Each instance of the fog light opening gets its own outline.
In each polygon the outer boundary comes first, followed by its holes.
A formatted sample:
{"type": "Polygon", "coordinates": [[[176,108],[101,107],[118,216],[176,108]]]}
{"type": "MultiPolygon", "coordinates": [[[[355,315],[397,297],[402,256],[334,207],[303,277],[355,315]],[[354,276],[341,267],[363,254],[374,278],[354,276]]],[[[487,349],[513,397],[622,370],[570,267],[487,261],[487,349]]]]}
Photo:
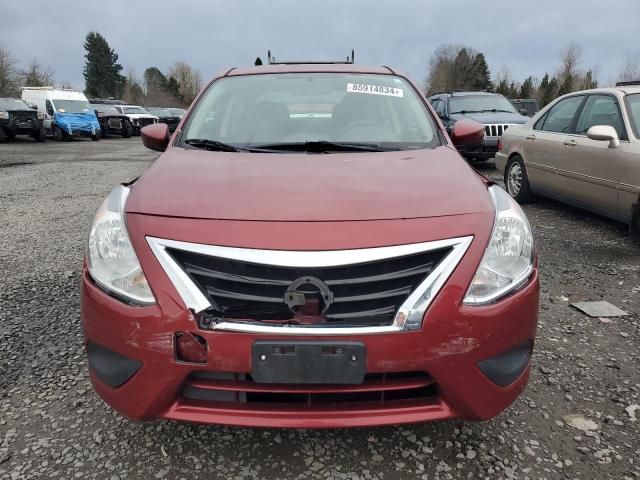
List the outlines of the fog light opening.
{"type": "Polygon", "coordinates": [[[175,336],[176,358],[178,361],[192,363],[207,363],[207,344],[205,339],[199,335],[188,332],[177,332],[175,336]]]}

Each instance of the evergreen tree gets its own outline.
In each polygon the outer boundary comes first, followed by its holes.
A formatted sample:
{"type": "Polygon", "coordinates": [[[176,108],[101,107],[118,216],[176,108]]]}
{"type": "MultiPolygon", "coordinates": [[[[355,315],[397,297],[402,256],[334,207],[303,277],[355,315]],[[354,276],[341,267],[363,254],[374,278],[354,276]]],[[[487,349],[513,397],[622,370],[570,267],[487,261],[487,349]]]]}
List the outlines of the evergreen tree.
{"type": "Polygon", "coordinates": [[[174,76],[169,76],[167,80],[166,89],[167,93],[168,93],[173,97],[179,100],[179,101],[183,101],[180,91],[180,86],[177,80],[174,76]]]}
{"type": "MultiPolygon", "coordinates": [[[[534,88],[533,87],[533,79],[530,75],[523,83],[520,88],[519,94],[519,98],[524,98],[524,99],[532,97],[534,88]]],[[[548,81],[548,76],[547,79],[548,81]]]]}
{"type": "Polygon", "coordinates": [[[86,37],[84,47],[87,52],[85,56],[86,60],[83,74],[85,79],[85,93],[90,97],[100,97],[104,98],[113,97],[120,97],[123,92],[126,79],[121,73],[123,67],[117,62],[118,56],[113,49],[110,48],[105,38],[99,32],[89,32],[86,37]]]}
{"type": "Polygon", "coordinates": [[[485,90],[490,91],[493,87],[492,85],[490,71],[484,55],[482,53],[478,53],[474,58],[472,67],[473,75],[471,84],[471,88],[475,90],[485,90]]]}

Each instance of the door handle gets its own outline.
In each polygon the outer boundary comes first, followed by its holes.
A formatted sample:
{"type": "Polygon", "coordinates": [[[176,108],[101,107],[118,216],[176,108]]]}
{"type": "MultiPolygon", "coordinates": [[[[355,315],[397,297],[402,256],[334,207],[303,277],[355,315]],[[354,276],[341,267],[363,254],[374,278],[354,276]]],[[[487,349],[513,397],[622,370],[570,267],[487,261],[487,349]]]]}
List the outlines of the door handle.
{"type": "Polygon", "coordinates": [[[574,147],[572,146],[577,146],[577,142],[574,140],[567,140],[569,141],[565,141],[564,144],[565,146],[569,146],[574,147]]]}
{"type": "Polygon", "coordinates": [[[536,135],[532,134],[527,136],[526,135],[526,140],[536,140],[536,135]]]}

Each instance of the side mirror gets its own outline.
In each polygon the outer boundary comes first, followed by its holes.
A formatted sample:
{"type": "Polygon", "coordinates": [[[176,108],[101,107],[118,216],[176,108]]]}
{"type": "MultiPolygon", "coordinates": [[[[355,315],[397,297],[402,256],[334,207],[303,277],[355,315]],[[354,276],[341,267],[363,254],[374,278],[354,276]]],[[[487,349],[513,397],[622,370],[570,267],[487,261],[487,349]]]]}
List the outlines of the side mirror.
{"type": "Polygon", "coordinates": [[[522,108],[518,110],[521,115],[525,116],[529,116],[529,112],[526,109],[522,108]]]}
{"type": "Polygon", "coordinates": [[[141,128],[141,137],[144,146],[155,151],[164,152],[169,144],[170,136],[168,125],[164,123],[157,123],[141,128]]]}
{"type": "Polygon", "coordinates": [[[609,148],[613,149],[618,147],[620,144],[618,135],[616,130],[612,126],[606,125],[597,125],[589,128],[587,132],[587,137],[593,140],[600,141],[609,141],[609,148]]]}
{"type": "Polygon", "coordinates": [[[35,110],[38,110],[38,108],[36,104],[28,103],[27,102],[28,107],[29,107],[35,110]]]}
{"type": "Polygon", "coordinates": [[[451,130],[451,137],[452,141],[456,147],[475,145],[481,144],[484,138],[485,132],[485,128],[483,124],[470,120],[458,120],[453,126],[451,130]]]}

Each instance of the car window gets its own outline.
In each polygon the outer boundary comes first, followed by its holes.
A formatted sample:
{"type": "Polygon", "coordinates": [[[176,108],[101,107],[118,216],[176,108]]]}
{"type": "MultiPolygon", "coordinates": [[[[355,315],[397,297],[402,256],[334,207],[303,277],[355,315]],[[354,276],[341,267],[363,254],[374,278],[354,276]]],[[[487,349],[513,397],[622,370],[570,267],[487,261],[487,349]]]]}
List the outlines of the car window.
{"type": "Polygon", "coordinates": [[[511,102],[501,95],[495,94],[482,94],[480,95],[463,95],[453,96],[449,98],[449,106],[450,114],[475,112],[498,111],[512,113],[518,113],[511,102]]]}
{"type": "Polygon", "coordinates": [[[565,133],[570,133],[570,129],[575,115],[585,96],[572,96],[561,101],[551,108],[543,122],[541,130],[550,132],[565,133]]]}
{"type": "Polygon", "coordinates": [[[636,138],[640,139],[640,94],[633,94],[626,97],[627,108],[632,127],[636,138]]]}
{"type": "Polygon", "coordinates": [[[617,100],[613,97],[609,95],[590,95],[586,101],[579,118],[576,127],[576,133],[580,135],[586,135],[587,131],[593,126],[598,125],[605,125],[614,127],[618,134],[619,138],[625,139],[626,135],[621,114],[617,100]]]}
{"type": "Polygon", "coordinates": [[[46,110],[48,115],[53,116],[54,114],[54,110],[52,104],[49,100],[46,100],[46,110]]]}
{"type": "Polygon", "coordinates": [[[321,141],[375,144],[393,149],[416,148],[431,148],[440,144],[435,124],[425,105],[411,85],[401,78],[393,75],[330,73],[284,73],[227,77],[218,80],[203,94],[185,128],[181,139],[204,139],[244,146],[263,146],[268,144],[299,143],[321,141]]]}

